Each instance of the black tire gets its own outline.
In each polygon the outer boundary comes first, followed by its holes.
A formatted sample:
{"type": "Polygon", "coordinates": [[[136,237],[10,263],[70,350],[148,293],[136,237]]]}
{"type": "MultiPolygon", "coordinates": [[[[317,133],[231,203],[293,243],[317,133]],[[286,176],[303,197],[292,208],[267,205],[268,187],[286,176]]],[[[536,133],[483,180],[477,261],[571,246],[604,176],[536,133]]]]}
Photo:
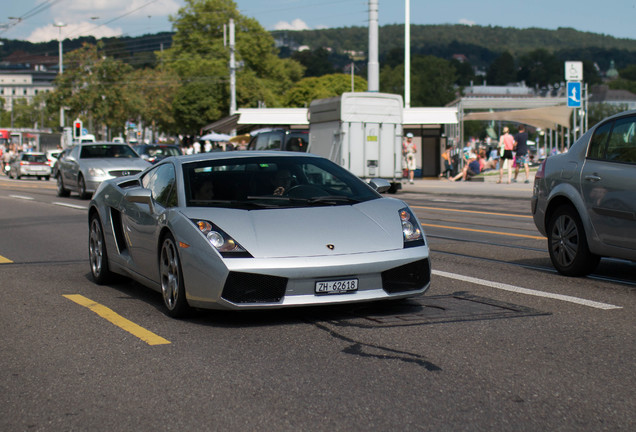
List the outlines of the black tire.
{"type": "Polygon", "coordinates": [[[186,293],[182,271],[176,243],[172,235],[168,234],[164,238],[161,247],[159,258],[159,270],[160,274],[161,290],[167,315],[174,318],[182,318],[187,316],[192,312],[186,298],[186,293]]]}
{"type": "Polygon", "coordinates": [[[86,191],[86,186],[85,181],[82,175],[80,175],[78,179],[78,190],[80,199],[85,200],[89,198],[90,198],[90,194],[86,191]]]}
{"type": "Polygon", "coordinates": [[[57,185],[57,196],[60,197],[67,197],[70,195],[70,191],[64,187],[64,185],[61,173],[58,173],[56,177],[57,185]]]}
{"type": "Polygon", "coordinates": [[[89,221],[89,242],[88,246],[89,254],[89,262],[93,278],[96,283],[102,285],[112,281],[114,274],[110,271],[108,263],[108,256],[101,223],[98,215],[94,214],[89,221]]]}
{"type": "Polygon", "coordinates": [[[600,261],[600,257],[590,252],[583,224],[576,210],[571,205],[563,205],[556,209],[549,220],[547,233],[549,254],[553,265],[561,274],[568,276],[584,276],[594,271],[600,261]]]}
{"type": "Polygon", "coordinates": [[[50,176],[45,176],[44,179],[45,181],[49,181],[50,180],[50,176]]]}

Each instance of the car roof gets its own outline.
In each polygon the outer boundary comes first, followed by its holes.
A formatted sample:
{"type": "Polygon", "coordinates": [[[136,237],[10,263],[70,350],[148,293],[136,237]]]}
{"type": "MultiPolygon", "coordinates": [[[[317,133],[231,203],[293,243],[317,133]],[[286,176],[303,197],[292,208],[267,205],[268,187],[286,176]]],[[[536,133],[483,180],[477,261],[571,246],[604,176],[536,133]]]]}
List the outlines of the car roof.
{"type": "Polygon", "coordinates": [[[267,157],[284,158],[299,157],[320,158],[322,157],[311,154],[285,151],[231,151],[229,152],[218,152],[200,153],[189,155],[175,156],[165,159],[165,161],[171,160],[175,160],[182,164],[210,160],[233,159],[239,159],[259,157],[267,157]]]}
{"type": "Polygon", "coordinates": [[[81,146],[100,145],[104,145],[125,146],[130,146],[126,143],[117,142],[103,141],[99,141],[95,142],[82,142],[75,144],[81,146]]]}

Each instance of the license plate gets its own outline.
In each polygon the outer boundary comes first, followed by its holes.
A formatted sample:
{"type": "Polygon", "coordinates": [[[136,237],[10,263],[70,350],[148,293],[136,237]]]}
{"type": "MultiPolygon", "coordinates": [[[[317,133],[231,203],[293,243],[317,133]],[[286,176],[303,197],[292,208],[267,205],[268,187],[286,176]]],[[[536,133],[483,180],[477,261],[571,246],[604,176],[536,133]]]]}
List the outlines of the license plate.
{"type": "Polygon", "coordinates": [[[323,281],[319,281],[315,283],[315,292],[318,294],[336,294],[352,292],[358,290],[358,279],[343,279],[345,280],[323,281]]]}

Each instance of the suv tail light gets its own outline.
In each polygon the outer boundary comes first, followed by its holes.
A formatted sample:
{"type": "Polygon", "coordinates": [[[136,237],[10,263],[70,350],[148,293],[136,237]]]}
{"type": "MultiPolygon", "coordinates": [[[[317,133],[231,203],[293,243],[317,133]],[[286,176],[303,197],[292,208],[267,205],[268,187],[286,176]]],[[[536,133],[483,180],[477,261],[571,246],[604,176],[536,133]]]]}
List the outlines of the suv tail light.
{"type": "Polygon", "coordinates": [[[541,162],[541,163],[535,175],[535,179],[544,179],[545,177],[545,167],[547,160],[547,158],[541,162]]]}

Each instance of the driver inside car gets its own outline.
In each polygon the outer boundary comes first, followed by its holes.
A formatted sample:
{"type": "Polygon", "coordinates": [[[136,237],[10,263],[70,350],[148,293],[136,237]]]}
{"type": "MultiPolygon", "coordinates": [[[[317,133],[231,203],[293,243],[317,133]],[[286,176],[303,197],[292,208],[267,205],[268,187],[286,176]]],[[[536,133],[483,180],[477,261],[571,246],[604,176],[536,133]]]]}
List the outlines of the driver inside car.
{"type": "Polygon", "coordinates": [[[273,185],[274,189],[273,195],[277,196],[281,196],[289,191],[292,185],[292,177],[291,172],[287,169],[278,170],[272,180],[273,185]]]}

